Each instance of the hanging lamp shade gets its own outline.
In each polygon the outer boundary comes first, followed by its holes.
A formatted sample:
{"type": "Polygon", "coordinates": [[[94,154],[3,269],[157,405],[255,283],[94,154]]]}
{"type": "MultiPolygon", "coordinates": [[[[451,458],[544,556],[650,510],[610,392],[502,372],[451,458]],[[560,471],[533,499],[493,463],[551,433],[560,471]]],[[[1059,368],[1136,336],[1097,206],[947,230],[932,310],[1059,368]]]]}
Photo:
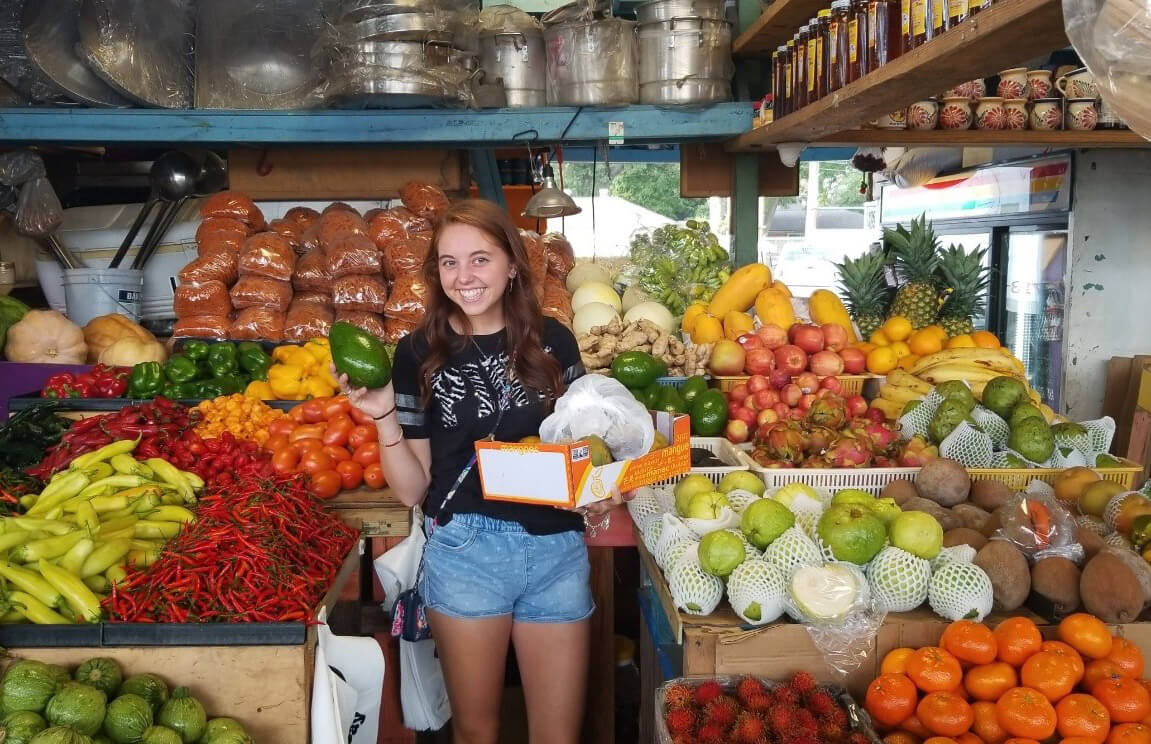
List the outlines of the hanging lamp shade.
{"type": "Polygon", "coordinates": [[[558,188],[555,181],[554,172],[550,165],[544,165],[542,172],[542,186],[539,192],[533,195],[524,208],[522,216],[540,219],[552,219],[579,214],[582,210],[571,197],[558,188]]]}

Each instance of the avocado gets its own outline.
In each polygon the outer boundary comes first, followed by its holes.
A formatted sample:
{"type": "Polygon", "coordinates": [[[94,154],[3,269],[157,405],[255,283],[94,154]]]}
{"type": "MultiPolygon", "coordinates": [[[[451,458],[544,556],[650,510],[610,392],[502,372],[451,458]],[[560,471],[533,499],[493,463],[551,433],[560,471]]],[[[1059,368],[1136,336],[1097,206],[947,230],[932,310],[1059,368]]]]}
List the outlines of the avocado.
{"type": "Polygon", "coordinates": [[[699,394],[707,390],[708,388],[706,379],[700,375],[695,375],[686,380],[680,389],[680,393],[686,404],[690,405],[699,394]]]}
{"type": "Polygon", "coordinates": [[[692,428],[692,433],[698,436],[721,436],[728,419],[728,408],[726,400],[722,392],[713,388],[697,395],[690,408],[690,416],[692,428]]]}
{"type": "Polygon", "coordinates": [[[660,395],[656,408],[658,410],[664,411],[675,414],[687,413],[687,406],[679,392],[676,388],[669,386],[663,386],[660,395]]]}
{"type": "Polygon", "coordinates": [[[631,389],[641,389],[653,384],[660,375],[660,363],[650,354],[640,351],[627,351],[616,357],[611,366],[613,376],[625,386],[631,389]]]}

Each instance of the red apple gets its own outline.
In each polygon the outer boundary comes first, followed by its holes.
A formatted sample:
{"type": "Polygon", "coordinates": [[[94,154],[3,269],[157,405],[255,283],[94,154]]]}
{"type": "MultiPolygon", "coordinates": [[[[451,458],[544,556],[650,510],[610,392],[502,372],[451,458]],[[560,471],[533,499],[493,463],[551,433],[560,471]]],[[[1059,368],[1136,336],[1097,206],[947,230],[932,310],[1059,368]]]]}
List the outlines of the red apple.
{"type": "Polygon", "coordinates": [[[756,404],[754,395],[750,395],[743,401],[742,406],[749,409],[753,411],[758,411],[760,407],[756,404]]]}
{"type": "Polygon", "coordinates": [[[793,375],[786,370],[777,368],[770,374],[770,385],[775,389],[781,389],[786,385],[790,383],[793,375]]]}
{"type": "Polygon", "coordinates": [[[757,416],[757,412],[747,407],[740,407],[735,413],[735,419],[743,421],[749,426],[754,424],[757,416]]]}
{"type": "Polygon", "coordinates": [[[831,390],[821,387],[814,393],[817,399],[822,399],[830,395],[836,395],[831,390]]]}
{"type": "Polygon", "coordinates": [[[729,376],[742,375],[744,366],[745,353],[742,347],[736,342],[721,338],[715,345],[712,351],[708,366],[715,375],[729,376]]]}
{"type": "Polygon", "coordinates": [[[739,444],[747,442],[749,433],[748,425],[745,421],[738,419],[728,421],[725,431],[726,438],[732,443],[739,444]]]}
{"type": "Polygon", "coordinates": [[[845,348],[848,342],[848,333],[841,325],[833,323],[829,323],[821,326],[824,337],[825,348],[831,351],[838,352],[845,348]]]}
{"type": "Polygon", "coordinates": [[[754,395],[754,399],[757,410],[764,410],[770,408],[780,401],[780,396],[777,390],[765,390],[759,392],[754,395]]]}
{"type": "Polygon", "coordinates": [[[737,339],[737,343],[747,351],[754,349],[761,349],[765,347],[761,339],[753,332],[741,334],[737,339]]]}
{"type": "Polygon", "coordinates": [[[779,347],[775,350],[776,364],[777,369],[785,370],[789,375],[797,375],[806,369],[808,358],[807,353],[802,349],[795,345],[787,345],[779,347]]]}
{"type": "Polygon", "coordinates": [[[819,377],[815,374],[811,372],[804,372],[796,376],[794,383],[806,394],[814,393],[819,387],[819,377]]]}
{"type": "Polygon", "coordinates": [[[837,377],[832,376],[823,378],[820,382],[820,388],[829,390],[837,394],[842,393],[842,385],[837,377]]]}
{"type": "Polygon", "coordinates": [[[816,395],[809,393],[802,396],[799,403],[799,408],[805,412],[808,411],[816,400],[816,395]]]}
{"type": "Polygon", "coordinates": [[[767,378],[762,375],[751,375],[746,384],[749,394],[753,394],[770,388],[770,384],[767,378]]]}
{"type": "Polygon", "coordinates": [[[834,351],[823,350],[812,355],[809,362],[809,366],[812,372],[822,377],[832,377],[842,373],[844,369],[843,359],[834,351]]]}
{"type": "Polygon", "coordinates": [[[762,326],[756,331],[756,335],[760,338],[766,348],[773,350],[788,343],[788,336],[787,331],[777,324],[771,323],[762,326]]]}
{"type": "Polygon", "coordinates": [[[804,394],[800,387],[794,383],[790,383],[780,390],[780,396],[781,401],[791,407],[798,405],[800,400],[804,394]]]}
{"type": "Polygon", "coordinates": [[[822,330],[817,326],[804,324],[791,327],[789,336],[792,343],[802,349],[809,354],[813,354],[824,349],[824,338],[822,330]]]}
{"type": "Polygon", "coordinates": [[[793,409],[789,413],[789,419],[797,421],[803,421],[806,417],[806,411],[798,407],[793,409]]]}
{"type": "Polygon", "coordinates": [[[747,383],[740,383],[730,390],[728,394],[728,400],[741,403],[751,392],[747,383]]]}
{"type": "Polygon", "coordinates": [[[860,374],[865,370],[866,364],[866,356],[861,349],[851,347],[846,347],[839,352],[842,359],[845,373],[850,374],[860,374]]]}
{"type": "Polygon", "coordinates": [[[745,356],[745,371],[749,374],[756,374],[760,375],[767,374],[774,370],[776,361],[772,351],[763,348],[749,349],[745,356]]]}
{"type": "Polygon", "coordinates": [[[870,408],[864,413],[864,417],[875,423],[883,424],[886,420],[885,414],[879,410],[874,408],[870,408]]]}
{"type": "Polygon", "coordinates": [[[761,426],[779,421],[779,417],[776,411],[772,409],[766,409],[760,411],[757,417],[757,424],[761,426]]]}
{"type": "Polygon", "coordinates": [[[738,410],[743,407],[742,403],[732,400],[728,402],[728,418],[730,419],[735,418],[738,410]]]}
{"type": "Polygon", "coordinates": [[[773,406],[773,409],[779,417],[781,421],[788,416],[791,409],[792,408],[782,401],[773,406]]]}
{"type": "Polygon", "coordinates": [[[868,404],[865,398],[860,395],[854,395],[846,398],[845,402],[850,418],[863,417],[868,409],[868,404]]]}

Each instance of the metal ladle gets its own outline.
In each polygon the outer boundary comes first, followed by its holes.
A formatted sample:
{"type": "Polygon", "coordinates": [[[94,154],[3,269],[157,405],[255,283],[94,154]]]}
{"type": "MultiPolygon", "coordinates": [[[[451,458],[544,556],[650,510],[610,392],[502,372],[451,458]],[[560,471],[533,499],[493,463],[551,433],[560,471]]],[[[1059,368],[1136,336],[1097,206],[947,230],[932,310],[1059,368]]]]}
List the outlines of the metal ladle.
{"type": "MultiPolygon", "coordinates": [[[[163,154],[153,162],[149,173],[150,195],[139,212],[108,267],[114,269],[118,268],[154,206],[160,201],[174,200],[180,198],[186,183],[197,176],[198,166],[192,158],[183,152],[170,151],[163,154]]],[[[154,229],[162,213],[162,208],[153,224],[154,229]]]]}
{"type": "Polygon", "coordinates": [[[160,241],[169,229],[190,196],[206,196],[223,190],[227,184],[227,171],[225,161],[214,153],[209,151],[205,155],[192,191],[179,198],[166,212],[156,218],[159,228],[154,235],[150,232],[132,265],[132,269],[142,269],[156,249],[160,241]]]}

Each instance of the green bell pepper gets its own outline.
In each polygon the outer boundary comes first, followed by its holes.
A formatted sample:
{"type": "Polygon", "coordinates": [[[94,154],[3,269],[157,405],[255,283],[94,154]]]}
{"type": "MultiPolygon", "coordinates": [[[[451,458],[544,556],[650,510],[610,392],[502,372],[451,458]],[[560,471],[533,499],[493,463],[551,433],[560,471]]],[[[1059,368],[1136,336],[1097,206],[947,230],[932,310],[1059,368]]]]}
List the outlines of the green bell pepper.
{"type": "Polygon", "coordinates": [[[183,355],[194,361],[199,361],[207,358],[210,346],[205,341],[189,340],[183,344],[181,351],[183,355]]]}
{"type": "Polygon", "coordinates": [[[177,400],[181,399],[181,385],[176,383],[170,383],[165,384],[161,393],[163,397],[173,400],[177,400]]]}
{"type": "Polygon", "coordinates": [[[221,395],[231,395],[244,392],[248,382],[246,378],[238,374],[234,374],[217,378],[211,381],[221,384],[221,395]]]}
{"type": "Polygon", "coordinates": [[[164,374],[168,381],[179,384],[191,381],[196,378],[198,370],[195,362],[191,359],[181,354],[177,354],[170,357],[163,367],[164,374]]]}
{"type": "Polygon", "coordinates": [[[223,341],[212,345],[209,350],[207,360],[213,377],[218,378],[233,374],[238,370],[239,366],[237,350],[236,346],[231,342],[223,341]]]}
{"type": "Polygon", "coordinates": [[[145,362],[134,365],[130,373],[127,394],[129,398],[138,399],[150,399],[160,394],[165,382],[164,373],[160,363],[154,362],[145,362]]]}
{"type": "Polygon", "coordinates": [[[272,363],[272,359],[257,342],[246,341],[238,344],[237,348],[239,367],[253,379],[266,379],[267,371],[272,363]]]}
{"type": "Polygon", "coordinates": [[[219,379],[203,380],[182,383],[180,386],[180,397],[183,399],[211,399],[223,395],[223,382],[219,379]]]}

